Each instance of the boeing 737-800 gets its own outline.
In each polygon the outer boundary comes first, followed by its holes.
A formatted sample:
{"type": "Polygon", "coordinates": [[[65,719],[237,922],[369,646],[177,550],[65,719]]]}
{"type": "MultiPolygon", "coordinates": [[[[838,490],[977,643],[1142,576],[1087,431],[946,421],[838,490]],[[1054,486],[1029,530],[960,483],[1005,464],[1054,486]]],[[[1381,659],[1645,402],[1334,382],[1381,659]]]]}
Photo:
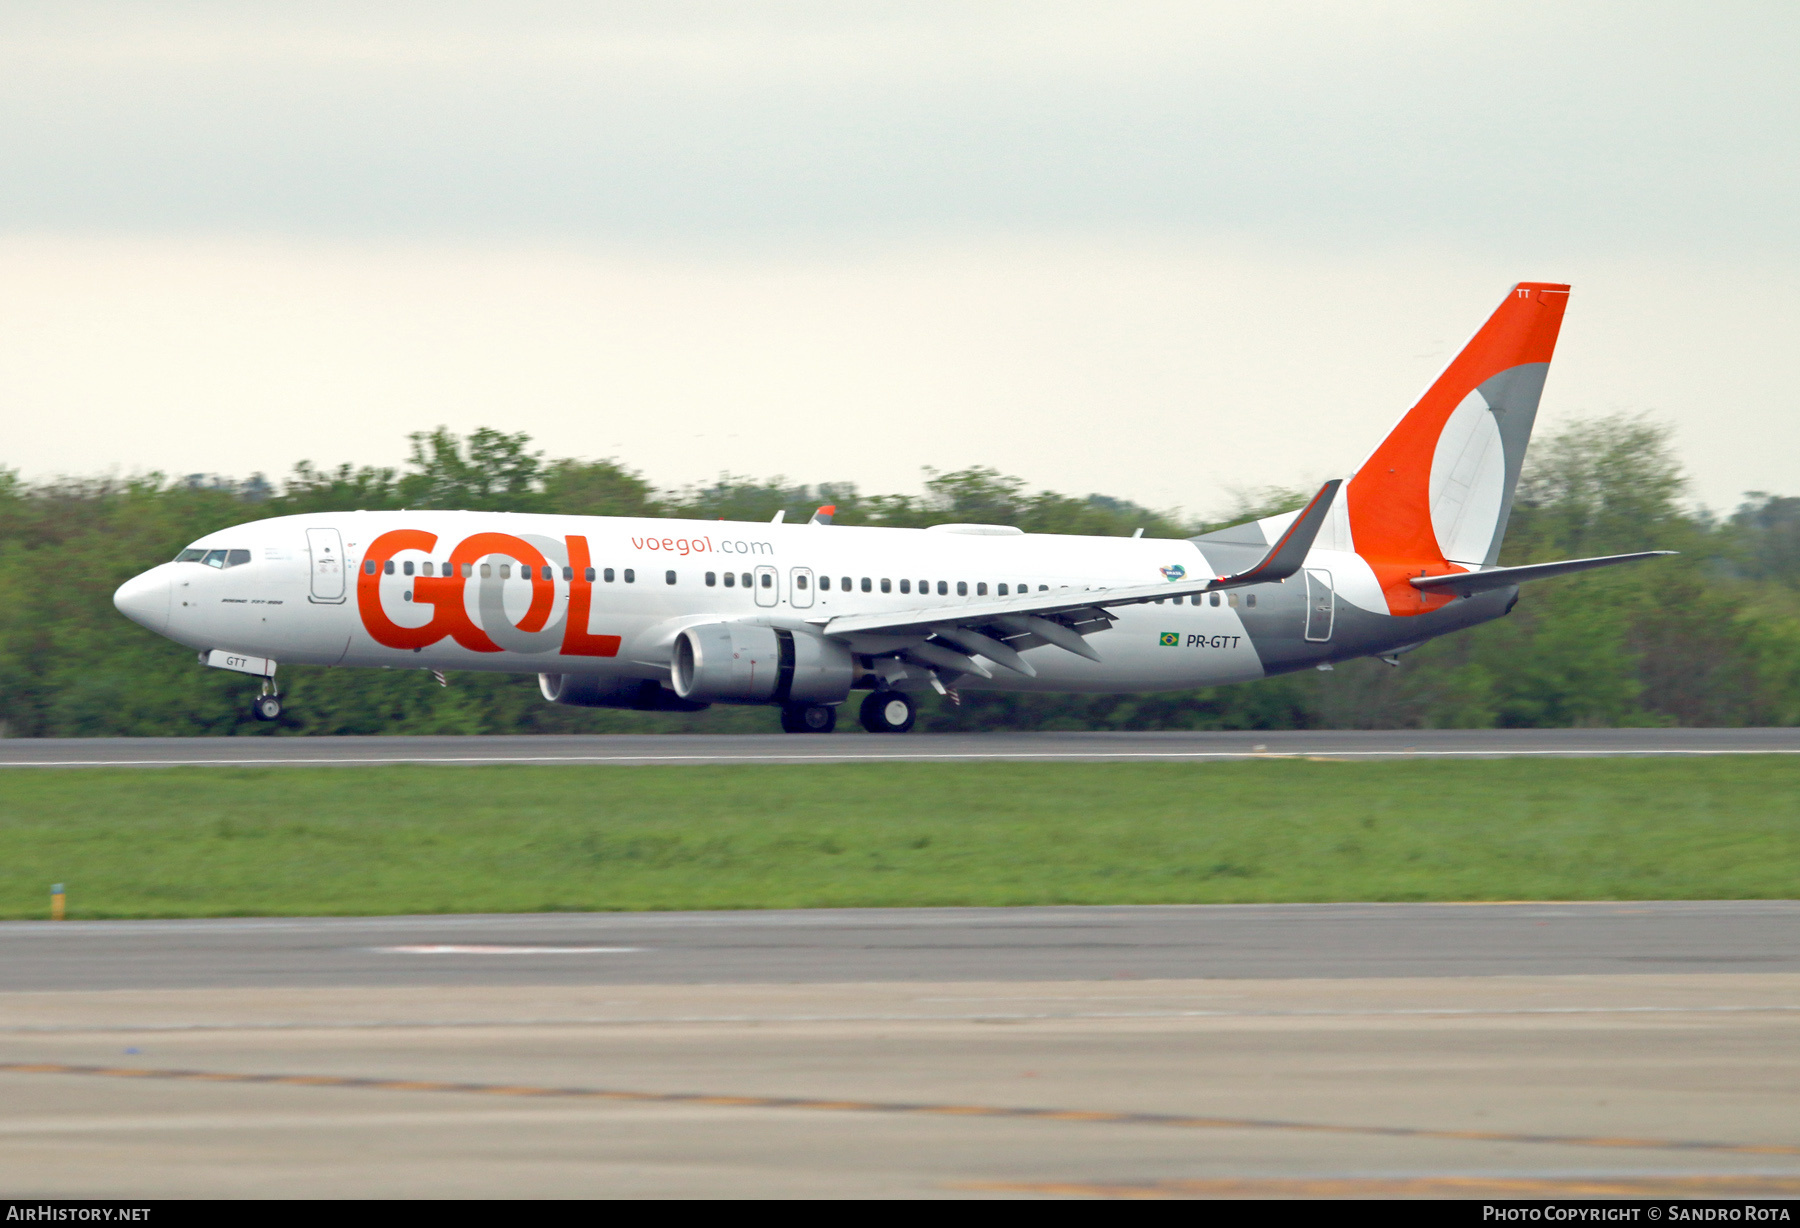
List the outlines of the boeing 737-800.
{"type": "Polygon", "coordinates": [[[943,524],[920,530],[832,525],[826,508],[802,525],[450,511],[347,512],[270,518],[213,533],[117,589],[115,605],[135,622],[197,651],[203,663],[263,678],[251,710],[266,721],[280,717],[277,663],[535,673],[549,702],[646,710],[692,710],[714,703],[778,705],[789,732],[830,732],[839,706],[862,689],[861,724],[874,733],[911,729],[919,693],[963,688],[1079,692],[1142,692],[1246,681],[1366,655],[1392,660],[1430,639],[1508,614],[1523,582],[1666,553],[1652,552],[1501,568],[1496,562],[1569,292],[1568,285],[1521,282],[1351,477],[1328,482],[1302,510],[1183,540],[1035,535],[997,524],[943,524]]]}

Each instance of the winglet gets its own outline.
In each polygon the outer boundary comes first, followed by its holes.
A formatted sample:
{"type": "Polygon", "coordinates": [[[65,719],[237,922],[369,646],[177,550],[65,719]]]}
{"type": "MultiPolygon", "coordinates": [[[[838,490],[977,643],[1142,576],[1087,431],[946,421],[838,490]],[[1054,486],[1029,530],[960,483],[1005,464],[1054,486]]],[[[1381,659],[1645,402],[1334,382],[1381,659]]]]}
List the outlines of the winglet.
{"type": "Polygon", "coordinates": [[[818,507],[809,520],[810,524],[831,525],[837,509],[835,505],[823,505],[818,507]]]}
{"type": "Polygon", "coordinates": [[[1342,479],[1334,479],[1326,483],[1294,520],[1264,558],[1251,568],[1241,573],[1220,578],[1213,583],[1213,587],[1234,587],[1247,584],[1281,581],[1297,573],[1301,568],[1330,510],[1333,500],[1342,484],[1342,479]]]}

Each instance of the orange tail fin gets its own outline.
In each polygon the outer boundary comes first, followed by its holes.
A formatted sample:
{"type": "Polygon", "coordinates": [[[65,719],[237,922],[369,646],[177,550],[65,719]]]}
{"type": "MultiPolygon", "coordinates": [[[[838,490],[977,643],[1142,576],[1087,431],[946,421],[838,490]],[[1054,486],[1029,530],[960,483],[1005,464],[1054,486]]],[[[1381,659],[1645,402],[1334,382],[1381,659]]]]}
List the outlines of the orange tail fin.
{"type": "Polygon", "coordinates": [[[1571,287],[1562,284],[1520,283],[1345,485],[1344,493],[1354,549],[1374,568],[1393,615],[1415,614],[1447,603],[1449,596],[1422,592],[1408,583],[1409,577],[1471,570],[1495,564],[1512,506],[1513,496],[1571,287]]]}

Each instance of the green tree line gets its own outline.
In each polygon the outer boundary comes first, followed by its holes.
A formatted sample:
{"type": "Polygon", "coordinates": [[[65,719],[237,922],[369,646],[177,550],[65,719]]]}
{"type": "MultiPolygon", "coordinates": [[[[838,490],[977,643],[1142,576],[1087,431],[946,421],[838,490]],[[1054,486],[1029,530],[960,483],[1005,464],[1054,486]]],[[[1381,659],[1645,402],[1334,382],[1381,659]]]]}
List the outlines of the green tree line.
{"type": "MultiPolygon", "coordinates": [[[[572,709],[542,702],[534,678],[464,672],[440,687],[428,672],[288,667],[281,674],[290,710],[272,727],[247,717],[251,680],[199,666],[191,653],[126,621],[110,605],[114,587],[206,533],[255,518],[333,510],[443,508],[767,521],[779,510],[803,520],[820,504],[836,505],[836,523],[918,527],[950,520],[1014,524],[1030,532],[1180,538],[1211,527],[1114,497],[1038,491],[989,467],[927,474],[921,495],[865,494],[848,482],[813,485],[722,475],[713,483],[663,491],[620,462],[545,458],[525,434],[479,429],[463,439],[442,428],[410,436],[410,459],[400,468],[302,463],[281,483],[200,475],[25,482],[0,469],[0,735],[10,736],[603,732],[774,729],[772,710],[721,707],[688,716],[572,709]]],[[[1729,518],[1683,504],[1684,478],[1667,429],[1636,417],[1582,420],[1533,444],[1502,559],[1505,564],[1647,549],[1678,549],[1680,557],[1528,586],[1510,618],[1426,645],[1394,667],[1369,660],[1233,687],[1127,696],[964,695],[960,704],[933,701],[921,715],[925,729],[1187,729],[1792,724],[1800,720],[1800,499],[1753,492],[1729,518]]],[[[1302,493],[1272,489],[1241,495],[1231,522],[1294,506],[1302,493]]]]}

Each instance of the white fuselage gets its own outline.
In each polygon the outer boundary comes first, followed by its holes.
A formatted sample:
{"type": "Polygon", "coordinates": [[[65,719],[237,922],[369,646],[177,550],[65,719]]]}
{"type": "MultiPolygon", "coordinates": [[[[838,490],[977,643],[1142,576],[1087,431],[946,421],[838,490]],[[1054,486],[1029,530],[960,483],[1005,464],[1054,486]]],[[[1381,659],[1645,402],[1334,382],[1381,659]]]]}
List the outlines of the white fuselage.
{"type": "MultiPolygon", "coordinates": [[[[193,649],[224,649],[284,663],[668,678],[671,644],[684,627],[724,620],[751,620],[782,628],[817,627],[835,616],[955,608],[1005,593],[1097,589],[1213,575],[1198,547],[1187,541],[784,524],[466,512],[408,511],[304,515],[253,522],[211,534],[185,553],[247,552],[249,561],[221,567],[202,560],[163,564],[127,583],[119,603],[134,619],[193,649]]],[[[1117,607],[1115,625],[1090,637],[1100,662],[1045,646],[1028,651],[1036,677],[1001,669],[991,681],[972,676],[963,685],[1046,691],[1134,692],[1250,680],[1266,672],[1232,599],[1218,603],[1156,603],[1117,607]]],[[[1378,610],[1372,574],[1355,554],[1317,550],[1307,564],[1335,571],[1339,599],[1378,610]]]]}

